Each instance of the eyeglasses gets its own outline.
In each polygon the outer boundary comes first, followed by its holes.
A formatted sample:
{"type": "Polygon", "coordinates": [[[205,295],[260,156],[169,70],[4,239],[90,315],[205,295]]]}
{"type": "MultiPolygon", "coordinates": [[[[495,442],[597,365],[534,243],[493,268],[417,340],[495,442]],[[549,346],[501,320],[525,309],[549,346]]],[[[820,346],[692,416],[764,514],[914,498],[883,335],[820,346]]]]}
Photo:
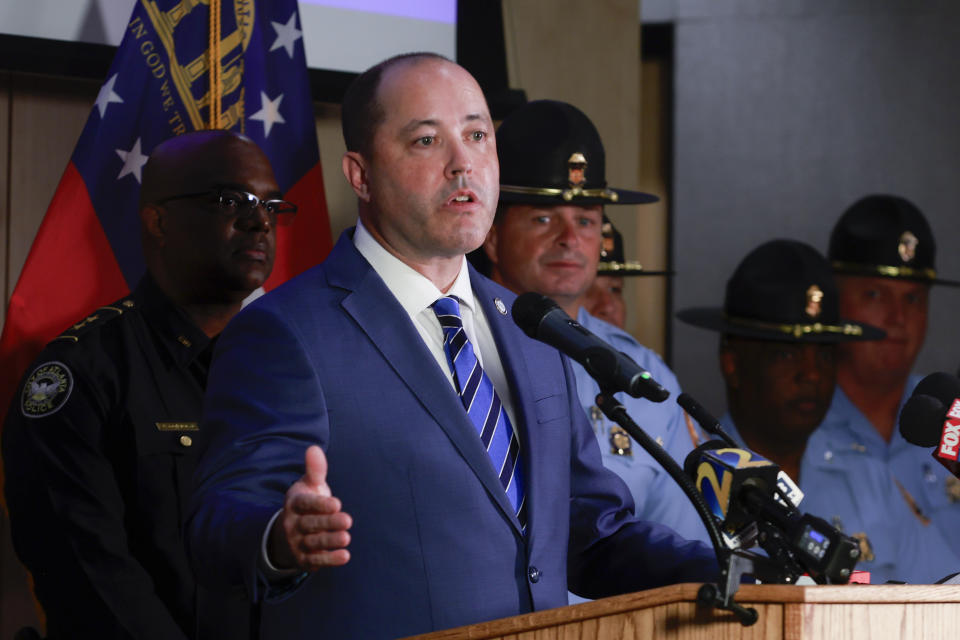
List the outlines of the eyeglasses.
{"type": "Polygon", "coordinates": [[[293,220],[298,209],[296,205],[290,202],[278,199],[262,200],[253,194],[240,190],[222,188],[208,191],[170,196],[157,201],[159,205],[175,200],[197,198],[208,198],[217,203],[222,213],[229,218],[246,218],[252,215],[258,206],[263,208],[272,224],[283,226],[289,225],[293,220]]]}

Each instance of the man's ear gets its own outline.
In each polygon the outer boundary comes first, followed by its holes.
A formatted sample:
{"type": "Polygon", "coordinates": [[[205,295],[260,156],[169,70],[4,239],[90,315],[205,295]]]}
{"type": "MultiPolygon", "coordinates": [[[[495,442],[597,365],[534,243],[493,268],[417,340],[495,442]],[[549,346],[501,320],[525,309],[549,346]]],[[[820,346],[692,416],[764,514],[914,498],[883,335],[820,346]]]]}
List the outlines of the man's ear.
{"type": "Polygon", "coordinates": [[[346,151],[342,159],[342,168],[344,175],[359,199],[365,202],[369,202],[370,194],[366,161],[360,153],[352,151],[346,151]]]}
{"type": "Polygon", "coordinates": [[[159,244],[163,244],[166,237],[166,212],[163,207],[155,204],[147,204],[142,206],[139,212],[142,226],[146,233],[159,244]]]}
{"type": "Polygon", "coordinates": [[[735,352],[727,346],[721,347],[719,355],[721,370],[726,383],[729,388],[736,389],[739,385],[737,365],[737,357],[735,352]]]}

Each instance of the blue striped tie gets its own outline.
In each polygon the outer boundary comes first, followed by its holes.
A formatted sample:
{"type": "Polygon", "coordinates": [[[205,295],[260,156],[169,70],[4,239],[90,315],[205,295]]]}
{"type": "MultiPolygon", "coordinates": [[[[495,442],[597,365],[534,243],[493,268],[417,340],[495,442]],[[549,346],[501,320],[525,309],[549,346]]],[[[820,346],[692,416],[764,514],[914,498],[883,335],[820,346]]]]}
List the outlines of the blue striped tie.
{"type": "Polygon", "coordinates": [[[456,387],[468,416],[476,428],[493,466],[523,528],[526,526],[526,504],[524,498],[521,465],[519,465],[519,442],[492,382],[480,365],[473,348],[464,331],[460,313],[459,300],[452,295],[437,300],[432,306],[440,322],[444,335],[444,348],[453,376],[456,387]]]}

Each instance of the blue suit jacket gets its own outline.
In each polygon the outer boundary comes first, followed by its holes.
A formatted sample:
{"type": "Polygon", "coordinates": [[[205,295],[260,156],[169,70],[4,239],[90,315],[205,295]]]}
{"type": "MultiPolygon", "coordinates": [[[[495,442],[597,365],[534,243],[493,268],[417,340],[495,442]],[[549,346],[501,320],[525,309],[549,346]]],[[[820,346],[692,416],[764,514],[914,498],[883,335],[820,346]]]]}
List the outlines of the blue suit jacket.
{"type": "Polygon", "coordinates": [[[490,323],[511,386],[525,474],[530,523],[525,536],[460,401],[397,300],[353,246],[349,231],[342,236],[326,262],[261,299],[236,316],[220,338],[209,381],[202,427],[212,439],[201,459],[188,534],[193,558],[202,581],[229,586],[245,585],[252,598],[263,600],[264,637],[357,638],[397,637],[565,605],[567,585],[590,598],[677,582],[715,580],[716,563],[706,546],[681,540],[667,527],[634,521],[632,500],[623,482],[603,467],[596,441],[581,409],[569,364],[553,349],[528,338],[493,303],[499,297],[509,310],[514,296],[475,272],[470,273],[476,296],[490,323]],[[287,598],[276,598],[257,571],[261,540],[270,517],[282,506],[286,489],[302,475],[305,448],[320,443],[329,461],[328,484],[354,519],[348,565],[315,572],[287,598]]]}

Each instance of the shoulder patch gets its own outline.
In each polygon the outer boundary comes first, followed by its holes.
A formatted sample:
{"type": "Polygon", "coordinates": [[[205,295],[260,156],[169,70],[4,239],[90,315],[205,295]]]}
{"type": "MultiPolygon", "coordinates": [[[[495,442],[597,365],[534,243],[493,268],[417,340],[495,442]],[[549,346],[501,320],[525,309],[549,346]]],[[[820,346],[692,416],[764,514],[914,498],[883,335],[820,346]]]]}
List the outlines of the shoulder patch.
{"type": "Polygon", "coordinates": [[[21,397],[21,413],[27,418],[41,418],[55,413],[65,404],[71,393],[74,385],[72,373],[66,365],[58,361],[51,361],[40,365],[33,371],[25,382],[21,397]]]}
{"type": "Polygon", "coordinates": [[[71,326],[62,334],[54,340],[66,340],[76,342],[82,334],[94,327],[102,325],[107,321],[120,316],[127,310],[131,309],[134,305],[133,301],[129,299],[125,299],[115,304],[99,308],[90,315],[71,326]]]}

